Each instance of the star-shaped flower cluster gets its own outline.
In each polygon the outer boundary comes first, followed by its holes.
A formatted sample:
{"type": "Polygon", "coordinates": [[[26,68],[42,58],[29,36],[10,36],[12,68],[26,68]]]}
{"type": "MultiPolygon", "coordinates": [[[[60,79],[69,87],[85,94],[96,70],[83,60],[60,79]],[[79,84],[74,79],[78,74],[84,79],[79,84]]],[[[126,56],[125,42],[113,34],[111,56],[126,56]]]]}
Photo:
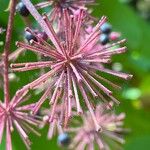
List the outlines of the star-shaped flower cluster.
{"type": "MultiPolygon", "coordinates": [[[[93,5],[95,2],[95,0],[48,0],[44,2],[41,2],[35,5],[36,8],[39,9],[44,8],[49,6],[50,8],[51,6],[51,11],[47,13],[49,14],[46,15],[50,16],[50,21],[59,23],[59,25],[61,25],[63,20],[62,19],[64,16],[63,10],[67,8],[70,15],[74,15],[81,9],[87,10],[87,5],[93,5]]],[[[87,13],[88,15],[88,12],[87,13]]]]}
{"type": "Polygon", "coordinates": [[[123,129],[123,122],[125,115],[124,113],[117,115],[111,112],[109,108],[105,105],[103,104],[97,105],[95,112],[94,112],[98,122],[102,129],[100,132],[97,132],[95,127],[93,123],[92,124],[92,119],[88,112],[82,117],[82,121],[83,123],[81,126],[81,120],[76,127],[70,129],[70,132],[72,132],[76,134],[71,143],[70,147],[76,149],[84,150],[85,148],[90,149],[95,149],[95,142],[99,149],[105,150],[109,150],[110,148],[109,144],[111,145],[112,141],[113,143],[114,149],[120,149],[120,144],[123,144],[124,142],[123,135],[121,134],[125,132],[125,129],[123,129]]]}
{"type": "Polygon", "coordinates": [[[40,42],[37,42],[33,40],[31,41],[31,45],[21,42],[17,42],[17,46],[21,47],[46,56],[51,58],[51,61],[43,61],[14,64],[11,65],[14,71],[26,71],[36,69],[45,68],[49,68],[49,71],[41,76],[39,78],[25,86],[24,89],[33,89],[41,86],[44,82],[46,83],[50,78],[52,82],[51,82],[43,95],[34,108],[32,113],[36,113],[47,98],[50,100],[51,110],[51,120],[53,120],[56,109],[56,106],[60,103],[65,103],[65,120],[69,120],[72,116],[72,103],[75,102],[76,104],[76,109],[79,114],[83,112],[82,108],[81,103],[85,103],[91,114],[95,125],[98,131],[100,128],[95,117],[94,111],[94,104],[96,104],[97,98],[101,99],[102,101],[106,101],[105,97],[109,98],[118,104],[119,103],[112,95],[112,91],[102,84],[104,82],[114,88],[118,88],[118,86],[101,76],[102,73],[106,73],[120,78],[129,79],[133,76],[127,74],[118,72],[105,68],[103,64],[109,63],[113,55],[122,53],[126,51],[126,47],[115,48],[116,45],[119,45],[125,42],[125,39],[118,42],[104,46],[99,44],[99,37],[101,33],[100,27],[106,22],[106,17],[102,17],[98,24],[93,28],[91,33],[83,38],[80,34],[82,27],[82,23],[84,20],[84,10],[80,10],[80,13],[74,17],[70,16],[68,10],[66,9],[63,11],[64,15],[64,19],[65,27],[59,36],[54,30],[51,23],[46,15],[44,16],[44,20],[49,31],[49,39],[52,44],[51,44],[35,35],[29,28],[27,30],[33,34],[40,42]],[[79,97],[81,93],[83,100],[79,97]],[[52,92],[51,96],[48,95],[52,92]],[[94,98],[94,101],[90,100],[94,98]]]}
{"type": "Polygon", "coordinates": [[[18,91],[14,97],[13,97],[9,103],[8,104],[5,100],[4,102],[0,101],[0,139],[0,143],[1,143],[4,131],[6,130],[6,148],[7,150],[11,150],[12,148],[12,143],[11,134],[14,130],[15,127],[19,134],[27,148],[28,149],[30,149],[31,141],[29,140],[28,133],[30,132],[34,133],[39,136],[40,134],[32,127],[38,127],[41,122],[39,118],[35,116],[31,115],[30,116],[30,111],[34,108],[35,104],[30,104],[22,105],[22,103],[27,101],[27,100],[26,96],[27,92],[18,91]]]}

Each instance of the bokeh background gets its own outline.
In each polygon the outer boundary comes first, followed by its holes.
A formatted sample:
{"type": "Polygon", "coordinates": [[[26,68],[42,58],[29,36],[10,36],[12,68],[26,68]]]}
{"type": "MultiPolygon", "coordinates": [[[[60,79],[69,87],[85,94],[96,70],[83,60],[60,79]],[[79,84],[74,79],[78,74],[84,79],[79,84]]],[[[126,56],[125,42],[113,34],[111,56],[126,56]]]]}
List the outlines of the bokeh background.
{"type": "MultiPolygon", "coordinates": [[[[113,26],[113,30],[116,31],[121,32],[123,38],[127,38],[127,43],[128,51],[127,53],[113,58],[113,62],[118,62],[116,63],[112,63],[113,68],[121,69],[126,72],[133,74],[133,79],[127,82],[117,81],[124,85],[121,91],[115,93],[116,97],[120,100],[121,103],[119,107],[115,107],[116,112],[126,112],[125,127],[131,129],[129,133],[125,135],[126,143],[123,147],[124,150],[150,150],[150,22],[142,18],[136,10],[130,5],[119,2],[119,0],[97,0],[98,5],[90,7],[94,10],[93,15],[99,18],[103,15],[108,16],[108,20],[113,26]]],[[[37,150],[60,149],[57,145],[56,137],[50,141],[46,140],[47,128],[43,129],[45,130],[41,130],[42,136],[38,137],[31,135],[33,142],[32,150],[37,150]]],[[[31,72],[16,74],[19,79],[17,83],[15,81],[11,82],[11,95],[13,95],[17,89],[32,80],[37,76],[38,72],[31,72]]],[[[13,32],[13,39],[11,47],[13,52],[16,48],[15,45],[15,41],[23,39],[23,34],[25,26],[23,21],[21,17],[17,13],[13,32]]],[[[8,0],[0,0],[0,26],[6,28],[7,24],[8,12],[5,12],[8,6],[8,0]]],[[[16,133],[13,133],[13,144],[14,150],[25,150],[24,146],[19,137],[16,133]]],[[[32,53],[28,52],[25,57],[23,56],[19,57],[19,61],[25,62],[29,60],[35,60],[36,56],[32,53]]],[[[0,147],[0,150],[4,150],[5,139],[3,139],[3,143],[0,147]]],[[[4,41],[5,33],[0,37],[0,41],[4,41]]],[[[1,88],[0,91],[0,99],[4,98],[3,97],[3,93],[1,88]]],[[[30,98],[32,102],[39,96],[35,96],[30,98]]],[[[4,46],[0,46],[0,52],[1,54],[4,46]]]]}

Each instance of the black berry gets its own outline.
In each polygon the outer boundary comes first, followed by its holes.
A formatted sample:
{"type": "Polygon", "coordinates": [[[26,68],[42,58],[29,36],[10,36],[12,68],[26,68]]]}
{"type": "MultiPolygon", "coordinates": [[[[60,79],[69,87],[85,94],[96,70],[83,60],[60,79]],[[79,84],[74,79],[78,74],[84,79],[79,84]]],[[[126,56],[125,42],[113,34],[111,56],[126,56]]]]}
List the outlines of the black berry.
{"type": "Polygon", "coordinates": [[[104,23],[100,28],[100,31],[101,29],[102,33],[109,34],[111,32],[112,28],[112,26],[108,23],[104,23]]]}
{"type": "Polygon", "coordinates": [[[109,36],[106,34],[101,34],[100,37],[100,41],[102,45],[104,45],[108,43],[109,41],[109,36]]]}
{"type": "Polygon", "coordinates": [[[58,138],[58,144],[62,146],[68,146],[70,143],[70,138],[68,134],[67,133],[63,133],[59,135],[58,138]]]}
{"type": "Polygon", "coordinates": [[[37,41],[37,38],[29,32],[26,31],[24,37],[25,35],[25,39],[29,42],[32,40],[37,41]]]}
{"type": "Polygon", "coordinates": [[[16,9],[20,14],[21,16],[26,17],[30,14],[30,13],[26,7],[22,2],[19,2],[16,7],[16,9]]]}

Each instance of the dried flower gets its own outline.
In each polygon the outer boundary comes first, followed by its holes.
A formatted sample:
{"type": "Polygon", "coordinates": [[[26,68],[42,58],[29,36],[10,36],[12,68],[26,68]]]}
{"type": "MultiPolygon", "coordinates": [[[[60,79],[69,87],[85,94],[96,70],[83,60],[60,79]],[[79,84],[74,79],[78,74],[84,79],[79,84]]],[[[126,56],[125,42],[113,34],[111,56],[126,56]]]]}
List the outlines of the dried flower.
{"type": "MultiPolygon", "coordinates": [[[[75,100],[76,104],[76,109],[79,114],[83,112],[82,108],[80,103],[82,103],[80,98],[79,93],[81,93],[85,103],[91,114],[95,125],[98,131],[100,128],[95,117],[93,103],[90,97],[99,98],[104,101],[106,101],[105,96],[109,97],[112,100],[117,103],[119,103],[112,95],[112,91],[111,91],[101,83],[105,82],[110,85],[114,88],[118,88],[118,86],[106,79],[101,76],[102,75],[103,72],[126,80],[132,77],[131,75],[110,70],[105,68],[102,64],[109,63],[113,55],[122,53],[126,51],[126,47],[116,48],[114,47],[126,41],[124,40],[111,44],[105,46],[99,45],[99,37],[101,33],[100,26],[106,21],[106,17],[102,17],[98,24],[94,27],[91,33],[81,42],[80,30],[81,28],[84,15],[84,11],[80,9],[80,12],[77,17],[70,16],[67,10],[64,10],[64,17],[65,27],[62,36],[65,38],[62,38],[56,34],[46,15],[44,18],[43,26],[47,29],[49,38],[54,45],[51,45],[42,39],[35,35],[40,42],[32,41],[32,46],[21,42],[17,42],[17,46],[36,52],[51,58],[51,61],[44,61],[24,63],[14,64],[10,65],[12,66],[14,71],[24,71],[43,68],[50,68],[50,71],[49,71],[34,81],[25,86],[24,89],[33,89],[38,87],[45,82],[46,82],[51,78],[53,82],[49,85],[44,94],[38,102],[33,111],[34,114],[38,111],[42,104],[47,98],[50,99],[51,109],[51,120],[53,120],[56,109],[57,104],[64,102],[65,106],[66,121],[72,116],[72,104],[75,100]],[[97,74],[98,70],[101,74],[101,75],[97,74]],[[50,98],[49,96],[52,91],[52,95],[50,98]]],[[[34,34],[29,28],[28,31],[34,34]]]]}
{"type": "Polygon", "coordinates": [[[16,128],[19,134],[27,148],[28,149],[30,149],[31,141],[30,141],[28,136],[27,133],[32,132],[39,136],[40,134],[31,126],[35,126],[37,127],[40,123],[39,119],[35,116],[30,115],[30,112],[35,105],[34,103],[32,104],[30,104],[22,105],[23,102],[27,101],[27,99],[25,97],[27,93],[27,92],[18,91],[16,94],[9,103],[4,102],[3,104],[0,100],[0,138],[0,144],[2,139],[5,128],[6,130],[6,148],[7,150],[11,150],[12,149],[12,145],[11,132],[15,131],[14,130],[14,126],[16,128]]]}
{"type": "Polygon", "coordinates": [[[101,127],[102,128],[101,132],[97,132],[92,120],[91,115],[90,116],[88,111],[82,118],[83,123],[81,126],[81,121],[77,124],[78,126],[77,127],[68,129],[68,131],[75,133],[75,137],[72,140],[70,147],[71,148],[78,150],[84,150],[85,148],[94,150],[96,145],[94,144],[96,143],[99,149],[104,150],[109,150],[110,148],[109,144],[113,143],[114,149],[120,149],[119,147],[120,145],[118,144],[123,144],[124,142],[124,138],[123,140],[122,133],[126,130],[122,128],[123,124],[123,119],[125,118],[125,114],[123,113],[119,114],[121,115],[116,115],[109,110],[105,105],[98,105],[96,108],[95,112],[94,112],[97,119],[98,123],[101,127]]]}

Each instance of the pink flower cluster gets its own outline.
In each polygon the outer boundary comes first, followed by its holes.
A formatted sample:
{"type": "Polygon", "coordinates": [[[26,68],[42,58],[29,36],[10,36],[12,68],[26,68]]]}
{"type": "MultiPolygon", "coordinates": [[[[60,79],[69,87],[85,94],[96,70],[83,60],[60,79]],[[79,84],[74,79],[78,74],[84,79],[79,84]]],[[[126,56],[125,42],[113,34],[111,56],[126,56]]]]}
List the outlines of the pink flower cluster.
{"type": "Polygon", "coordinates": [[[82,125],[80,122],[76,123],[75,122],[76,127],[71,129],[69,129],[69,131],[76,134],[76,135],[73,139],[72,143],[70,146],[71,148],[75,148],[76,146],[76,149],[84,150],[86,148],[90,149],[94,149],[94,143],[96,143],[97,144],[99,149],[104,149],[108,150],[110,149],[109,144],[109,142],[113,141],[115,142],[113,146],[115,150],[116,149],[120,149],[120,144],[122,144],[125,142],[123,138],[122,137],[122,133],[126,131],[122,126],[123,126],[123,121],[125,117],[125,114],[123,113],[116,115],[110,111],[110,109],[106,106],[102,104],[96,106],[95,112],[94,112],[97,119],[98,123],[101,127],[102,128],[101,132],[97,132],[95,127],[92,121],[91,115],[89,115],[89,112],[85,113],[86,114],[82,116],[82,125]]]}
{"type": "MultiPolygon", "coordinates": [[[[6,45],[4,52],[4,61],[0,65],[4,63],[4,72],[2,73],[4,76],[4,102],[0,101],[0,144],[5,128],[6,130],[6,150],[12,150],[11,137],[11,133],[15,127],[20,135],[27,148],[30,149],[30,141],[27,132],[30,131],[38,135],[40,134],[31,126],[41,127],[49,124],[48,138],[51,139],[57,128],[58,134],[62,134],[65,132],[74,131],[76,135],[73,139],[70,145],[71,148],[78,147],[77,149],[85,150],[86,144],[90,149],[94,149],[94,140],[98,145],[100,149],[109,149],[108,143],[105,140],[105,138],[122,143],[125,142],[117,135],[123,131],[122,124],[124,118],[124,114],[117,115],[110,113],[112,108],[110,101],[119,105],[119,101],[113,96],[113,92],[121,87],[112,82],[110,78],[105,78],[105,74],[126,80],[130,79],[132,75],[112,70],[105,66],[111,62],[112,56],[124,53],[126,50],[126,46],[123,46],[126,40],[118,40],[120,34],[115,32],[109,33],[108,36],[110,37],[111,41],[106,44],[102,44],[99,37],[103,34],[104,30],[102,26],[107,23],[107,19],[104,15],[99,21],[94,17],[92,17],[91,13],[86,6],[95,4],[95,0],[50,0],[33,5],[29,0],[22,0],[22,3],[39,24],[45,34],[46,33],[48,38],[44,38],[35,33],[31,28],[27,27],[26,30],[33,38],[28,42],[17,42],[16,44],[19,49],[16,51],[15,55],[19,53],[25,50],[29,50],[36,53],[38,55],[43,56],[43,60],[39,59],[35,62],[15,63],[11,63],[11,70],[15,72],[23,72],[37,69],[44,70],[40,76],[17,91],[13,98],[9,98],[8,63],[11,57],[8,54],[8,49],[6,45]],[[34,90],[42,88],[43,93],[40,99],[35,103],[22,105],[23,102],[28,102],[28,94],[30,90],[34,90]],[[75,116],[81,117],[84,125],[76,127],[71,127],[71,122],[75,122],[75,116]],[[49,6],[52,8],[48,13],[41,16],[37,10],[49,6]],[[48,100],[49,104],[48,108],[43,108],[42,104],[48,100]],[[37,112],[41,112],[39,117],[37,112]]],[[[12,10],[10,14],[10,22],[12,21],[11,16],[13,18],[15,2],[12,2],[12,10]]]]}

